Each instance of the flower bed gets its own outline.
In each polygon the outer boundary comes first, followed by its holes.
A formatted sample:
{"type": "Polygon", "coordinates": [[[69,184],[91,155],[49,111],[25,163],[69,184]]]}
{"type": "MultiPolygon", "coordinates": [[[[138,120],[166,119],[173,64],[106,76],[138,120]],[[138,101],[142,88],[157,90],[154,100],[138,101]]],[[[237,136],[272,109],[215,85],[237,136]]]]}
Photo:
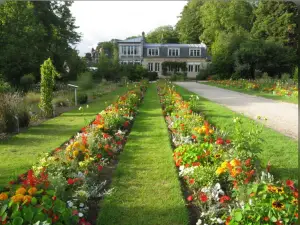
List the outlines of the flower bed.
{"type": "Polygon", "coordinates": [[[55,150],[52,154],[48,154],[43,158],[25,174],[20,175],[17,180],[11,182],[4,190],[0,191],[0,223],[17,225],[26,224],[44,225],[49,224],[68,224],[72,225],[77,224],[90,224],[87,219],[91,202],[98,201],[105,194],[103,188],[106,183],[101,176],[101,172],[106,168],[123,148],[134,118],[137,112],[138,106],[141,101],[146,90],[146,82],[142,82],[133,90],[128,92],[124,95],[119,97],[117,101],[98,114],[95,120],[87,126],[81,129],[79,133],[66,143],[55,150]]]}
{"type": "Polygon", "coordinates": [[[283,96],[297,98],[298,96],[298,89],[297,84],[292,84],[287,82],[283,82],[279,80],[278,81],[274,80],[262,81],[257,80],[253,81],[243,80],[210,80],[211,83],[220,86],[237,88],[247,90],[254,90],[269,93],[278,96],[283,96]]]}
{"type": "Polygon", "coordinates": [[[171,85],[165,83],[158,88],[164,115],[170,131],[174,148],[174,161],[179,170],[179,176],[183,178],[186,188],[189,193],[187,200],[188,204],[196,207],[197,225],[204,224],[210,225],[219,224],[233,225],[252,224],[296,224],[298,220],[298,189],[292,180],[283,181],[275,180],[270,173],[270,165],[266,170],[261,168],[257,154],[260,150],[260,138],[261,126],[253,124],[252,130],[243,131],[243,121],[239,118],[234,118],[233,123],[236,131],[230,135],[231,140],[226,132],[218,130],[206,121],[200,114],[193,112],[197,110],[200,101],[193,95],[188,102],[183,100],[171,85]]]}

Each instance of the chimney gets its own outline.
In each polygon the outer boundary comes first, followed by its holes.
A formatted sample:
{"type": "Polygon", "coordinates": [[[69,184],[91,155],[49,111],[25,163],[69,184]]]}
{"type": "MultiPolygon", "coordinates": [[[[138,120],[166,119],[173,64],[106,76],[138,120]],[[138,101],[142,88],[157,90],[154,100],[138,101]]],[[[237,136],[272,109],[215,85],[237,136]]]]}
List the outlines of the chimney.
{"type": "Polygon", "coordinates": [[[143,30],[142,35],[143,39],[145,39],[145,32],[143,30]]]}

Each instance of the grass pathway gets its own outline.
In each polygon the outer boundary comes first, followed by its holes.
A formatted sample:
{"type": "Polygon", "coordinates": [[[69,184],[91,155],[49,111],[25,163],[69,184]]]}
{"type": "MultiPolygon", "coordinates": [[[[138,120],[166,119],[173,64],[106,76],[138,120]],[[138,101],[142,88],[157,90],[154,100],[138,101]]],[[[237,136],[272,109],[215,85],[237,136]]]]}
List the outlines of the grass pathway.
{"type": "Polygon", "coordinates": [[[117,96],[123,94],[127,90],[124,86],[123,88],[118,88],[112,92],[89,104],[89,109],[85,108],[84,111],[85,115],[83,116],[81,111],[77,109],[67,112],[55,118],[48,120],[37,126],[29,128],[26,132],[16,135],[8,140],[0,142],[0,187],[7,185],[8,181],[25,172],[37,161],[39,153],[45,153],[50,152],[59,146],[70,138],[85,125],[87,125],[85,119],[90,120],[94,119],[95,115],[106,107],[106,102],[110,104],[117,99],[117,96]]]}
{"type": "Polygon", "coordinates": [[[120,156],[120,160],[116,170],[114,173],[111,186],[114,190],[112,195],[106,196],[101,207],[97,225],[184,225],[188,224],[188,214],[181,191],[177,173],[172,156],[172,150],[169,139],[167,127],[163,117],[161,108],[155,85],[151,84],[147,92],[139,113],[134,124],[123,153],[120,156]]]}
{"type": "MultiPolygon", "coordinates": [[[[294,179],[298,179],[299,170],[298,169],[298,145],[297,140],[292,139],[268,127],[264,127],[261,136],[261,138],[265,140],[262,144],[262,151],[259,156],[264,166],[266,166],[269,160],[271,163],[271,173],[283,179],[287,179],[290,178],[294,179]]],[[[249,128],[251,119],[238,113],[234,112],[226,107],[218,104],[200,96],[199,97],[202,103],[201,107],[207,119],[214,125],[229,132],[233,131],[232,121],[234,117],[238,116],[245,119],[244,125],[245,129],[249,128]]],[[[195,93],[188,90],[180,86],[176,86],[176,90],[180,93],[185,100],[189,100],[190,95],[195,95],[195,93]]]]}

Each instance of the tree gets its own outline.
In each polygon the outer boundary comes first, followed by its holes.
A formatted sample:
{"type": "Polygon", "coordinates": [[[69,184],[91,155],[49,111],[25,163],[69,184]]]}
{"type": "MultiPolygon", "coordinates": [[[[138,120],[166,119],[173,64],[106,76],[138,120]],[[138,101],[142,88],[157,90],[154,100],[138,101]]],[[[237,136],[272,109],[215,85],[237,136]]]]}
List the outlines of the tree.
{"type": "Polygon", "coordinates": [[[235,51],[239,49],[241,43],[246,39],[248,39],[248,34],[246,33],[241,34],[235,33],[231,33],[221,32],[217,37],[211,48],[212,56],[212,60],[214,71],[215,72],[220,75],[221,79],[230,78],[232,74],[234,71],[234,59],[235,61],[233,54],[235,51]]]}
{"type": "Polygon", "coordinates": [[[254,12],[256,19],[253,25],[251,32],[252,37],[258,39],[279,41],[288,46],[297,47],[297,42],[299,38],[299,32],[296,31],[297,28],[296,21],[299,16],[299,12],[295,3],[288,1],[276,1],[278,0],[271,1],[263,0],[259,2],[257,9],[254,12]]]}
{"type": "Polygon", "coordinates": [[[53,90],[55,83],[55,78],[59,75],[54,67],[50,58],[48,58],[41,66],[41,98],[39,106],[43,112],[44,116],[47,117],[51,117],[53,114],[52,100],[53,98],[53,90]]]}
{"type": "Polygon", "coordinates": [[[258,70],[262,72],[267,72],[271,76],[281,75],[283,73],[291,73],[296,63],[296,56],[295,51],[289,47],[284,46],[279,42],[259,40],[247,40],[241,44],[239,49],[234,53],[235,63],[235,71],[240,74],[244,78],[251,79],[255,79],[255,70],[258,70]]]}
{"type": "Polygon", "coordinates": [[[200,39],[199,38],[203,31],[203,28],[201,24],[201,20],[200,7],[204,4],[204,0],[190,0],[184,8],[181,14],[180,20],[177,22],[176,27],[176,32],[178,33],[179,41],[182,43],[200,43],[200,39]]]}
{"type": "Polygon", "coordinates": [[[232,33],[243,33],[251,30],[252,25],[253,21],[252,5],[248,1],[244,0],[234,0],[224,1],[213,0],[209,1],[206,1],[203,6],[200,7],[201,23],[203,28],[203,32],[200,38],[209,48],[221,32],[232,33]]]}
{"type": "Polygon", "coordinates": [[[146,35],[146,41],[149,43],[177,43],[179,42],[178,35],[174,28],[172,26],[168,25],[166,26],[161,26],[152,31],[146,35]]]}

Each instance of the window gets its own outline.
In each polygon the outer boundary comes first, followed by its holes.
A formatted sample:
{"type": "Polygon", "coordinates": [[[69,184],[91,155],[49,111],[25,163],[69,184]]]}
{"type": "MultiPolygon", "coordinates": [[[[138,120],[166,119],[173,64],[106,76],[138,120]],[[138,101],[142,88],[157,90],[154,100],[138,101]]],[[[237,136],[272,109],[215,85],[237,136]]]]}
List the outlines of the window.
{"type": "Polygon", "coordinates": [[[121,54],[124,55],[129,55],[133,56],[134,55],[138,55],[139,53],[139,47],[134,45],[135,46],[121,46],[121,54]]]}
{"type": "Polygon", "coordinates": [[[188,72],[193,72],[193,65],[188,65],[188,72]]]}
{"type": "Polygon", "coordinates": [[[147,55],[150,56],[158,56],[159,54],[159,49],[157,48],[148,48],[147,51],[147,55]]]}
{"type": "Polygon", "coordinates": [[[195,65],[195,72],[199,72],[200,70],[200,65],[195,65]]]}
{"type": "Polygon", "coordinates": [[[139,64],[141,64],[140,61],[135,61],[134,65],[135,64],[141,65],[139,64]]]}
{"type": "Polygon", "coordinates": [[[153,71],[153,63],[148,63],[148,71],[153,71]]]}
{"type": "Polygon", "coordinates": [[[180,49],[178,48],[169,48],[168,51],[168,56],[179,56],[180,54],[180,49]]]}
{"type": "Polygon", "coordinates": [[[155,63],[155,71],[158,72],[160,71],[160,63],[155,63]]]}
{"type": "Polygon", "coordinates": [[[189,55],[193,57],[200,57],[201,53],[201,49],[200,48],[196,49],[191,49],[190,47],[189,51],[189,55]]]}

